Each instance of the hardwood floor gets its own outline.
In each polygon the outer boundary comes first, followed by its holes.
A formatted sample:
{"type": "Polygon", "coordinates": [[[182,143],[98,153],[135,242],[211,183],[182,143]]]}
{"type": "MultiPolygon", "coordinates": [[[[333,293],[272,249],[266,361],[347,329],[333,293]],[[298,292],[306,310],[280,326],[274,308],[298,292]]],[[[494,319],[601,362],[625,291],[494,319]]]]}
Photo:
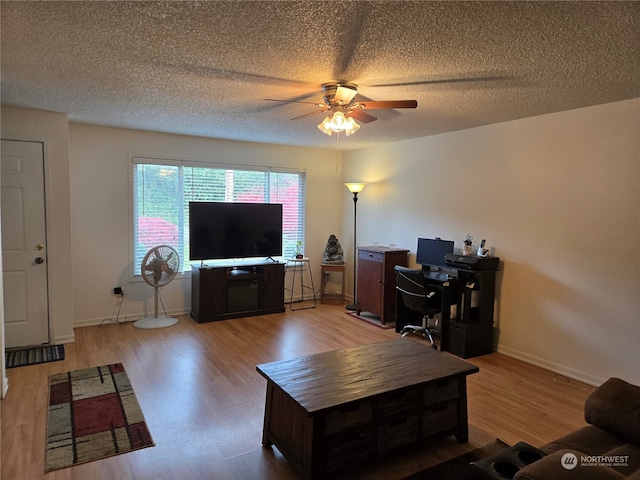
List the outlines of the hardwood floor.
{"type": "MultiPolygon", "coordinates": [[[[155,330],[137,330],[129,323],[79,328],[75,330],[76,342],[65,346],[66,358],[62,361],[7,370],[9,393],[1,403],[1,476],[3,480],[60,479],[84,480],[143,479],[287,480],[299,478],[298,474],[276,448],[262,448],[261,442],[266,382],[255,370],[256,364],[397,338],[394,329],[384,330],[346,315],[342,306],[320,305],[314,309],[202,324],[198,324],[185,315],[176,326],[155,330]],[[116,362],[123,363],[137,395],[156,446],[103,460],[43,474],[46,427],[47,379],[50,374],[116,362]]],[[[404,449],[334,479],[398,479],[499,438],[511,445],[522,440],[538,446],[584,425],[583,404],[593,387],[558,377],[553,373],[495,353],[467,360],[480,367],[480,372],[468,377],[469,442],[461,445],[452,437],[430,444],[404,449]]]]}

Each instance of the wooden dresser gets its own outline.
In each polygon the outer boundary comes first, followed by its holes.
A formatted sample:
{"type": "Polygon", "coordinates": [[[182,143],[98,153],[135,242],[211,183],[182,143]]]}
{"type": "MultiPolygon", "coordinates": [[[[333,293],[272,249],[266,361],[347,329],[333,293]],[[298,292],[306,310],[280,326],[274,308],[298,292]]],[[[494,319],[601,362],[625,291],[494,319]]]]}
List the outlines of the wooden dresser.
{"type": "Polygon", "coordinates": [[[356,301],[357,305],[357,314],[363,311],[379,316],[382,324],[395,318],[396,294],[395,288],[396,287],[394,265],[407,266],[407,259],[409,250],[375,246],[366,246],[358,248],[357,289],[356,301]]]}

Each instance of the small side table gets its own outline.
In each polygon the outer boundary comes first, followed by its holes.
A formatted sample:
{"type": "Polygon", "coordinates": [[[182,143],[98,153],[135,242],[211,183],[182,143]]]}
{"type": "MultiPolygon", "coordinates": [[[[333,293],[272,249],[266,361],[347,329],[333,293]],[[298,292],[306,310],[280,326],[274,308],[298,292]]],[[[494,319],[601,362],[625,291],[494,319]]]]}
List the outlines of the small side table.
{"type": "Polygon", "coordinates": [[[302,258],[292,258],[287,260],[286,268],[287,270],[291,269],[292,272],[291,289],[284,288],[290,291],[290,310],[299,310],[312,308],[316,308],[317,304],[316,296],[309,258],[304,257],[302,258]],[[300,302],[305,302],[305,291],[310,290],[312,297],[306,300],[313,300],[313,304],[308,306],[293,309],[293,298],[297,273],[299,276],[300,282],[301,298],[300,302]],[[305,274],[304,276],[305,266],[309,273],[310,286],[305,284],[305,274]]]}
{"type": "Polygon", "coordinates": [[[321,264],[321,287],[320,300],[322,304],[336,304],[341,305],[344,303],[345,287],[345,270],[346,264],[321,264]],[[340,293],[325,293],[325,275],[330,272],[337,272],[341,273],[341,288],[340,293]]]}

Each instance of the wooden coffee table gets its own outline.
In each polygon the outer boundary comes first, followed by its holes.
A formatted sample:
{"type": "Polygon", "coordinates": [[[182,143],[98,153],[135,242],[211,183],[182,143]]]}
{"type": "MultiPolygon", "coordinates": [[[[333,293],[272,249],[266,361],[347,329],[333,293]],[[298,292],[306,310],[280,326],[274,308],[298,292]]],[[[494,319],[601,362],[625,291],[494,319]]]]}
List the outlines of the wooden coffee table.
{"type": "Polygon", "coordinates": [[[256,369],[267,381],[267,386],[262,444],[266,447],[274,445],[301,471],[305,478],[323,478],[328,474],[359,462],[370,460],[386,452],[427,438],[454,435],[461,443],[468,440],[466,376],[478,372],[479,368],[453,355],[432,349],[428,343],[405,338],[258,365],[256,369]]]}

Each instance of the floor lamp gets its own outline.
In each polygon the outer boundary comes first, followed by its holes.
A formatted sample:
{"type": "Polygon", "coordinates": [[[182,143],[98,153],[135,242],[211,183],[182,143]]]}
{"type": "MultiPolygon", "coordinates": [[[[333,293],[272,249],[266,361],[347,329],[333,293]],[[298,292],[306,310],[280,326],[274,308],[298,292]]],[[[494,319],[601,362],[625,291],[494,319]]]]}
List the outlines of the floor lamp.
{"type": "Polygon", "coordinates": [[[356,242],[357,234],[357,207],[358,193],[362,191],[366,184],[364,183],[345,183],[345,186],[353,193],[354,211],[353,247],[353,290],[354,300],[353,304],[347,305],[345,309],[352,310],[357,310],[356,283],[357,250],[357,240],[356,242]]]}

